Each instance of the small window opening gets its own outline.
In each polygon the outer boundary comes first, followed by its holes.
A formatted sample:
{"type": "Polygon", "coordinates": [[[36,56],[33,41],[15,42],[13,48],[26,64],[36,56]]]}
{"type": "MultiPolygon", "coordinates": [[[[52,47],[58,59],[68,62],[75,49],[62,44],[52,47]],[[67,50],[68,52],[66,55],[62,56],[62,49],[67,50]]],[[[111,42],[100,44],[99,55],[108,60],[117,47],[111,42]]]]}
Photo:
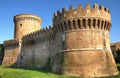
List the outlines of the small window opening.
{"type": "Polygon", "coordinates": [[[23,56],[21,56],[21,59],[23,59],[23,56]]]}
{"type": "Polygon", "coordinates": [[[65,33],[63,33],[62,36],[62,41],[65,41],[65,33]]]}
{"type": "Polygon", "coordinates": [[[22,24],[18,25],[21,27],[22,27],[22,24]]]}

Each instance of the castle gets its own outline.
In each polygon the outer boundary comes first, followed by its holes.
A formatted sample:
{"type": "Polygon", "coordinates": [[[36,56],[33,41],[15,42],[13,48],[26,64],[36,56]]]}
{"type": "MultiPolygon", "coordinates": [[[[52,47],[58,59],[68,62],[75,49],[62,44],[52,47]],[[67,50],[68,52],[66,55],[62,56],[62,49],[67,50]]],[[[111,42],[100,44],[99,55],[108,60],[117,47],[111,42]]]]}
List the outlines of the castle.
{"type": "Polygon", "coordinates": [[[4,41],[5,52],[4,59],[2,65],[10,66],[13,65],[31,67],[43,68],[50,67],[52,71],[53,72],[59,74],[73,76],[92,77],[109,76],[118,74],[117,68],[110,48],[109,32],[111,27],[111,18],[109,9],[102,6],[99,7],[97,4],[94,4],[93,8],[91,8],[90,4],[86,4],[86,7],[84,8],[79,4],[77,8],[78,9],[74,9],[73,6],[70,6],[68,11],[64,8],[63,7],[62,11],[58,11],[54,14],[52,19],[53,21],[52,26],[51,26],[41,29],[41,22],[42,22],[41,18],[35,15],[31,14],[20,14],[15,16],[14,19],[14,23],[15,27],[14,32],[14,39],[10,40],[4,41]]]}

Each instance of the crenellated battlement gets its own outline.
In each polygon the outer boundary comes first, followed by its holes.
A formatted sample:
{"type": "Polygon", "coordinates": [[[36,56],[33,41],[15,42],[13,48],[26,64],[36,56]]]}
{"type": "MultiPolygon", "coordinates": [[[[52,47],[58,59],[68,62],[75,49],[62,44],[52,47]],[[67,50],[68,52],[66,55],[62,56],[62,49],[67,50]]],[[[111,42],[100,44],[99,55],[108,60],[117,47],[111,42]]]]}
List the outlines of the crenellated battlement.
{"type": "Polygon", "coordinates": [[[53,19],[53,26],[54,26],[57,28],[63,28],[65,31],[66,29],[64,28],[72,29],[80,28],[81,29],[97,29],[110,30],[111,26],[111,20],[110,11],[109,9],[104,7],[105,6],[99,6],[96,4],[93,5],[93,9],[90,5],[91,4],[86,4],[86,8],[82,8],[82,5],[79,4],[77,8],[77,10],[76,8],[75,10],[73,6],[69,6],[69,10],[67,12],[66,8],[62,8],[62,11],[60,11],[58,10],[55,14],[54,12],[53,19]],[[57,27],[55,26],[59,26],[57,27]]]}
{"type": "Polygon", "coordinates": [[[50,36],[53,30],[52,26],[51,26],[44,28],[34,32],[24,35],[22,38],[23,41],[34,40],[32,39],[42,38],[47,36],[48,38],[50,36]]]}
{"type": "Polygon", "coordinates": [[[73,6],[69,6],[69,10],[67,12],[66,8],[62,8],[62,11],[60,11],[58,10],[55,14],[54,12],[53,19],[54,20],[59,20],[63,18],[66,18],[77,17],[75,16],[80,17],[86,17],[84,16],[88,17],[86,16],[95,17],[101,16],[99,17],[103,18],[107,20],[110,20],[110,10],[107,8],[103,6],[99,6],[96,4],[93,5],[93,8],[91,8],[90,4],[86,4],[86,8],[82,8],[82,6],[80,3],[77,7],[77,9],[73,9],[75,8],[73,6]]]}
{"type": "MultiPolygon", "coordinates": [[[[66,10],[66,8],[62,8],[62,11],[56,11],[58,12],[54,14],[53,19],[53,27],[50,26],[36,31],[28,34],[24,35],[22,39],[25,40],[34,39],[40,37],[53,35],[50,33],[62,32],[70,30],[81,29],[96,29],[107,30],[109,31],[111,27],[111,22],[110,13],[109,9],[104,7],[105,6],[99,6],[96,4],[93,5],[93,9],[90,5],[91,4],[86,4],[86,8],[82,8],[82,5],[79,4],[77,8],[78,9],[74,9],[74,7],[73,6],[69,6],[69,11],[66,10]]],[[[22,19],[23,16],[21,17],[21,15],[19,16],[20,15],[18,15],[15,20],[17,20],[17,18],[21,19],[22,19]],[[18,18],[20,17],[22,18],[20,18],[18,18]]],[[[35,18],[39,19],[39,17],[31,15],[33,17],[37,17],[35,18]]],[[[32,19],[31,16],[30,18],[32,19]]]]}
{"type": "MultiPolygon", "coordinates": [[[[69,10],[67,12],[66,8],[62,8],[62,11],[60,11],[58,10],[53,16],[53,27],[50,26],[36,31],[31,33],[25,34],[22,39],[25,40],[34,39],[40,37],[47,36],[45,35],[49,36],[53,34],[50,33],[62,32],[70,30],[81,29],[96,29],[107,30],[109,31],[111,27],[111,20],[110,13],[109,9],[104,7],[105,6],[99,6],[96,4],[93,5],[93,9],[90,5],[91,4],[86,4],[86,7],[84,8],[83,9],[81,4],[79,4],[77,8],[78,9],[74,9],[74,7],[73,6],[69,6],[69,10]]],[[[21,20],[36,20],[41,21],[41,17],[40,19],[38,16],[31,14],[21,14],[16,16],[15,15],[14,20],[15,22],[21,20]]]]}

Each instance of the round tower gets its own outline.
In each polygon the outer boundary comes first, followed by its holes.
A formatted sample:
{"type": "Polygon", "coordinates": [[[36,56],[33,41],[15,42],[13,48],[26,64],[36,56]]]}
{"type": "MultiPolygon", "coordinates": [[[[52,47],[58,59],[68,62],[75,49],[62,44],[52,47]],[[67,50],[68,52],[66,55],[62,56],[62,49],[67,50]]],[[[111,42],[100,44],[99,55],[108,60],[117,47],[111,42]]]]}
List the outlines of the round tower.
{"type": "Polygon", "coordinates": [[[72,8],[74,7],[72,6],[70,6],[68,11],[64,8],[63,7],[62,11],[56,11],[58,12],[54,14],[53,19],[53,25],[54,31],[59,33],[64,34],[65,39],[64,40],[63,44],[64,48],[58,53],[58,59],[61,60],[59,64],[56,60],[54,63],[53,68],[53,72],[58,72],[59,69],[61,73],[65,75],[77,76],[88,77],[94,77],[107,76],[114,75],[118,74],[117,68],[111,51],[110,46],[110,37],[109,33],[111,26],[111,18],[109,9],[102,6],[98,7],[97,3],[96,5],[95,3],[92,9],[89,3],[88,5],[87,3],[86,8],[82,8],[81,4],[80,6],[79,4],[77,9],[72,8]],[[62,54],[63,56],[63,58],[59,58],[62,54]],[[58,69],[54,68],[54,67],[58,66],[58,69]],[[62,60],[62,64],[61,62],[62,60]]]}
{"type": "Polygon", "coordinates": [[[35,15],[31,14],[21,14],[14,16],[14,27],[15,25],[14,32],[14,38],[17,39],[21,39],[23,36],[24,35],[28,34],[35,31],[40,30],[41,26],[42,19],[39,17],[35,15]]]}

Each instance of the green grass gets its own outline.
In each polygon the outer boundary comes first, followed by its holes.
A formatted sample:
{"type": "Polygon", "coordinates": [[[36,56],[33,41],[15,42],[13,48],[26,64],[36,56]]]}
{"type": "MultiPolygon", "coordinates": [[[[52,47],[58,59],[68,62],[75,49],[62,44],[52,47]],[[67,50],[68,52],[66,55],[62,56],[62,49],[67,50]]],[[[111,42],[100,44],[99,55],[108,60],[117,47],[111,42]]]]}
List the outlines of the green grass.
{"type": "MultiPolygon", "coordinates": [[[[17,67],[10,67],[0,66],[0,78],[80,78],[78,77],[74,77],[66,76],[62,76],[54,74],[47,70],[38,69],[32,68],[17,67]]],[[[120,74],[116,75],[118,76],[103,77],[100,78],[120,78],[120,74]]],[[[117,64],[118,68],[119,72],[120,70],[120,64],[117,64]]]]}
{"type": "Polygon", "coordinates": [[[18,67],[10,67],[0,66],[0,78],[79,78],[77,77],[72,77],[66,76],[62,76],[54,74],[47,70],[32,68],[18,67]]]}

